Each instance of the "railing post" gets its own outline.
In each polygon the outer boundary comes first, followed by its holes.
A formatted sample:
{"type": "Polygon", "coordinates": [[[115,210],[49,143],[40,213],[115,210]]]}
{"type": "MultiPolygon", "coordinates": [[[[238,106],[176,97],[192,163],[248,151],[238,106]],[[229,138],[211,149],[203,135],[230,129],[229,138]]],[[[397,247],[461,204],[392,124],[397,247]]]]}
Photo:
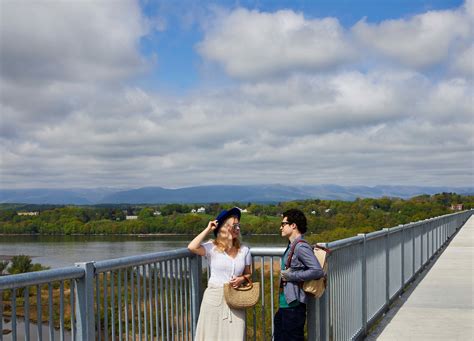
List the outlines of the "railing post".
{"type": "Polygon", "coordinates": [[[412,280],[416,273],[416,260],[415,262],[416,254],[416,244],[415,239],[416,241],[416,236],[417,230],[416,232],[416,227],[412,226],[411,226],[412,244],[412,265],[413,269],[411,278],[412,280]]]}
{"type": "Polygon", "coordinates": [[[421,231],[420,246],[420,267],[419,271],[421,272],[423,269],[424,265],[423,258],[424,248],[423,246],[424,242],[423,237],[424,239],[424,223],[423,223],[419,226],[421,231]]]}
{"type": "MultiPolygon", "coordinates": [[[[329,273],[330,269],[328,267],[328,272],[326,275],[326,288],[324,293],[319,299],[311,298],[310,297],[308,307],[307,314],[307,330],[308,340],[312,340],[329,341],[329,292],[330,288],[329,281],[329,273]]],[[[321,243],[317,244],[327,248],[327,243],[321,243]]],[[[328,254],[327,257],[331,257],[328,254]]],[[[329,262],[329,259],[326,261],[329,262]]]]}
{"type": "Polygon", "coordinates": [[[201,291],[202,269],[202,261],[201,257],[195,255],[191,257],[190,266],[191,264],[191,302],[192,324],[192,335],[194,339],[200,309],[201,299],[201,291]]]}
{"type": "Polygon", "coordinates": [[[95,271],[94,262],[84,262],[82,263],[75,263],[75,266],[84,269],[85,272],[83,277],[76,280],[76,312],[77,340],[94,340],[95,338],[94,290],[94,279],[95,271]]]}
{"type": "Polygon", "coordinates": [[[362,323],[363,335],[367,335],[367,263],[366,236],[366,234],[358,234],[358,236],[362,236],[363,237],[362,252],[362,277],[362,323]]]}
{"type": "Polygon", "coordinates": [[[385,279],[386,286],[385,290],[386,302],[386,309],[388,310],[390,303],[390,263],[389,252],[390,248],[389,239],[389,228],[386,228],[382,229],[386,232],[385,235],[385,250],[386,256],[385,254],[386,264],[386,281],[385,279]]]}
{"type": "Polygon", "coordinates": [[[330,305],[330,296],[329,275],[327,278],[327,286],[324,294],[319,300],[319,305],[320,327],[320,341],[329,341],[330,337],[329,336],[329,325],[330,317],[329,313],[330,305]]]}
{"type": "MultiPolygon", "coordinates": [[[[405,229],[403,226],[401,229],[401,287],[400,289],[402,290],[405,284],[405,254],[404,250],[405,242],[405,229]]],[[[401,296],[401,292],[400,290],[400,294],[401,296]]]]}
{"type": "Polygon", "coordinates": [[[309,340],[319,340],[318,329],[320,325],[320,317],[318,309],[319,307],[319,303],[318,299],[313,297],[309,297],[307,305],[307,335],[309,340]]]}

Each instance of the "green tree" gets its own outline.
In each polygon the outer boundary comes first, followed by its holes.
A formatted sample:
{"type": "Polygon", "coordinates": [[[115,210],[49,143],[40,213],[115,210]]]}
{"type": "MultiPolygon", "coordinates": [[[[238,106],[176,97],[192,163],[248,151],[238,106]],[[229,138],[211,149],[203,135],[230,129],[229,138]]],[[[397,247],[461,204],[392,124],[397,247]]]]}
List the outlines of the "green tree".
{"type": "Polygon", "coordinates": [[[0,277],[7,268],[9,264],[9,261],[0,261],[0,277]]]}
{"type": "Polygon", "coordinates": [[[33,266],[31,257],[26,255],[20,255],[12,257],[11,265],[8,269],[9,274],[15,274],[24,273],[32,271],[33,266]]]}
{"type": "Polygon", "coordinates": [[[7,269],[8,273],[13,274],[17,274],[35,271],[45,270],[49,267],[45,267],[38,263],[32,263],[32,260],[30,256],[24,255],[13,256],[11,263],[11,266],[7,269]]]}

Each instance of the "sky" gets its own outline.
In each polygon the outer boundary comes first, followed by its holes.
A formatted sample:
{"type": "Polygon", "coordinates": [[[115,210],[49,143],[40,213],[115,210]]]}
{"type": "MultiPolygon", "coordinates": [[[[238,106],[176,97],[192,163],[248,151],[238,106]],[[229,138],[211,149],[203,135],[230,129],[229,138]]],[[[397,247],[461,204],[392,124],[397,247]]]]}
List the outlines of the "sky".
{"type": "Polygon", "coordinates": [[[474,186],[474,115],[473,100],[474,50],[474,1],[384,0],[256,1],[80,0],[0,0],[0,189],[43,188],[133,188],[149,186],[172,188],[216,184],[363,185],[474,186]]]}

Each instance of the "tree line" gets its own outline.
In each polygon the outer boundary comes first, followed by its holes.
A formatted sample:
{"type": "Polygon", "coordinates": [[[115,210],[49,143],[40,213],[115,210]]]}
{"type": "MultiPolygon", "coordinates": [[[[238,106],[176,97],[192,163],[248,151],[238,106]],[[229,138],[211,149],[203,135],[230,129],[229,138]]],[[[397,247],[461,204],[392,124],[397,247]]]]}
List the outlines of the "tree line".
{"type": "Polygon", "coordinates": [[[474,208],[474,196],[459,195],[454,193],[441,193],[433,195],[421,195],[409,199],[391,198],[387,197],[374,199],[357,199],[353,201],[325,200],[318,199],[265,204],[257,203],[215,203],[199,205],[179,204],[157,205],[133,205],[67,206],[16,205],[6,204],[0,205],[0,234],[141,234],[158,233],[196,234],[204,228],[209,220],[214,219],[220,210],[236,206],[248,211],[242,214],[242,234],[279,234],[279,224],[283,211],[292,208],[302,209],[308,219],[308,235],[310,240],[330,241],[398,225],[451,213],[451,204],[462,204],[464,209],[474,208]],[[40,212],[35,216],[23,216],[17,214],[27,210],[40,212]],[[205,207],[205,213],[189,213],[194,209],[205,207]],[[137,215],[137,220],[125,220],[126,215],[137,215]]]}

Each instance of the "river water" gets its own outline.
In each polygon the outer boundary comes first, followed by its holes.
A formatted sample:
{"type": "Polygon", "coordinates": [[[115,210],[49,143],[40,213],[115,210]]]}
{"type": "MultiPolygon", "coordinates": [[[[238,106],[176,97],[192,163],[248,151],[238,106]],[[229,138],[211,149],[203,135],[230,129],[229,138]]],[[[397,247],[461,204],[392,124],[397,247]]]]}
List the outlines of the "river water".
{"type": "MultiPolygon", "coordinates": [[[[129,235],[85,236],[12,236],[0,235],[0,256],[12,256],[23,254],[31,256],[34,263],[40,263],[45,266],[56,268],[67,266],[72,266],[75,262],[96,261],[168,250],[186,247],[189,242],[194,236],[172,235],[157,235],[133,236],[129,235]]],[[[242,238],[243,243],[249,246],[286,246],[285,240],[280,235],[267,235],[263,236],[246,236],[242,238]]]]}

